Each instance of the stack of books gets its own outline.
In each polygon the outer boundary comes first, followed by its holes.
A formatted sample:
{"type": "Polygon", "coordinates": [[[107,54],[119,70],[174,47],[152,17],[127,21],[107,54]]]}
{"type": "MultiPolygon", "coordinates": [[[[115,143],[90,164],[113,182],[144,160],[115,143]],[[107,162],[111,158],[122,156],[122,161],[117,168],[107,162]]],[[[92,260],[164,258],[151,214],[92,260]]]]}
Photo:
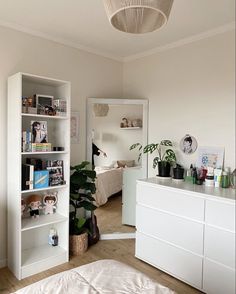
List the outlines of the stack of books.
{"type": "Polygon", "coordinates": [[[47,152],[51,151],[51,143],[33,143],[32,142],[31,147],[32,152],[47,152]]]}

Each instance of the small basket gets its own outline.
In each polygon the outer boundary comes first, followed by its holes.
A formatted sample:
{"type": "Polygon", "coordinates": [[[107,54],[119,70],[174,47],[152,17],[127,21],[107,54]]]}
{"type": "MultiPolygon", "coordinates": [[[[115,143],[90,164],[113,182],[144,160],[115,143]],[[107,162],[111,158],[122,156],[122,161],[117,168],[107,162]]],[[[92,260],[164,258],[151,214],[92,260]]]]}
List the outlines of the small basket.
{"type": "Polygon", "coordinates": [[[80,235],[71,235],[69,238],[69,242],[70,254],[73,255],[77,256],[81,255],[85,252],[87,251],[88,245],[88,235],[86,231],[85,233],[84,233],[80,235]]]}

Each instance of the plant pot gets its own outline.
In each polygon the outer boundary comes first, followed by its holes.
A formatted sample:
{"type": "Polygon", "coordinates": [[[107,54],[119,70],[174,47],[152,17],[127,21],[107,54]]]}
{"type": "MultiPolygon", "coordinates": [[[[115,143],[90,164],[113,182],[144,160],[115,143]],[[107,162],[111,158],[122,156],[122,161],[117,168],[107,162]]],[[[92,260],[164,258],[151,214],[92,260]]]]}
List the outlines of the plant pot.
{"type": "Polygon", "coordinates": [[[163,177],[170,177],[170,163],[165,161],[161,161],[159,162],[158,163],[158,176],[163,177]]]}
{"type": "Polygon", "coordinates": [[[183,179],[184,177],[184,168],[178,167],[174,168],[173,169],[173,178],[176,179],[183,179]]]}
{"type": "Polygon", "coordinates": [[[81,255],[85,252],[87,251],[88,245],[88,235],[86,232],[80,235],[70,235],[69,240],[69,246],[71,255],[75,255],[77,256],[81,255]]]}

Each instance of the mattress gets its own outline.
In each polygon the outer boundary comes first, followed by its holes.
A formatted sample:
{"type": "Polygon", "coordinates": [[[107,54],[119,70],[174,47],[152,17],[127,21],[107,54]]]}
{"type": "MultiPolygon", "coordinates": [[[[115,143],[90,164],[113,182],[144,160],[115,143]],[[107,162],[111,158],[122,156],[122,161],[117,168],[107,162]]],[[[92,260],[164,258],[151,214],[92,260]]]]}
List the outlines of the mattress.
{"type": "Polygon", "coordinates": [[[95,198],[96,204],[98,207],[105,204],[108,200],[109,197],[121,191],[122,189],[122,183],[123,169],[121,168],[97,168],[95,169],[97,177],[95,181],[96,189],[96,193],[92,196],[95,198]]]}
{"type": "Polygon", "coordinates": [[[117,293],[121,294],[125,293],[164,294],[174,294],[175,292],[159,284],[154,282],[145,275],[138,271],[124,264],[114,260],[101,260],[89,264],[78,267],[77,268],[60,273],[47,278],[14,292],[16,294],[95,294],[117,293]]]}

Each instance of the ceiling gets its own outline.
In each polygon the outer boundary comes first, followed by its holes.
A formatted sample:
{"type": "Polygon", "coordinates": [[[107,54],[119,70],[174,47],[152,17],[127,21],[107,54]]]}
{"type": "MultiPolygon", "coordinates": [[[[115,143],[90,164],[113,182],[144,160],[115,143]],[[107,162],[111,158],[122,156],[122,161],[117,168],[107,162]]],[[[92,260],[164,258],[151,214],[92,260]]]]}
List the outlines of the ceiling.
{"type": "Polygon", "coordinates": [[[0,25],[12,28],[59,42],[74,47],[82,49],[116,59],[121,60],[126,60],[131,59],[172,44],[195,36],[196,38],[219,31],[233,29],[235,18],[235,0],[174,0],[168,23],[165,27],[158,31],[141,35],[136,35],[124,33],[114,29],[110,24],[106,15],[102,0],[14,0],[0,0],[0,25]]]}

